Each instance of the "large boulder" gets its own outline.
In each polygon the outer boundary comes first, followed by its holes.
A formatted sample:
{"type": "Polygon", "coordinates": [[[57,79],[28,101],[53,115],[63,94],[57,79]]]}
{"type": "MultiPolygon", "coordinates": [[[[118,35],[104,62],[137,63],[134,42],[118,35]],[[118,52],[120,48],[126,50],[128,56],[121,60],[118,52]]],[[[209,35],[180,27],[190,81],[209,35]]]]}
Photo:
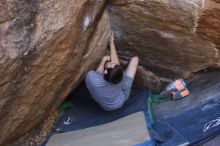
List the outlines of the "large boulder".
{"type": "Polygon", "coordinates": [[[94,67],[104,54],[106,49],[111,30],[107,11],[104,11],[105,7],[105,0],[40,0],[1,0],[0,5],[0,96],[0,146],[14,138],[18,137],[25,133],[35,125],[39,123],[64,100],[67,95],[81,80],[85,72],[94,67]]]}
{"type": "Polygon", "coordinates": [[[188,77],[199,71],[203,70],[207,68],[220,67],[220,58],[219,54],[220,44],[220,0],[111,0],[109,8],[111,19],[111,23],[116,39],[116,44],[120,54],[120,57],[125,60],[132,56],[139,56],[141,65],[146,69],[148,69],[153,72],[162,77],[174,78],[181,77],[188,77]]]}

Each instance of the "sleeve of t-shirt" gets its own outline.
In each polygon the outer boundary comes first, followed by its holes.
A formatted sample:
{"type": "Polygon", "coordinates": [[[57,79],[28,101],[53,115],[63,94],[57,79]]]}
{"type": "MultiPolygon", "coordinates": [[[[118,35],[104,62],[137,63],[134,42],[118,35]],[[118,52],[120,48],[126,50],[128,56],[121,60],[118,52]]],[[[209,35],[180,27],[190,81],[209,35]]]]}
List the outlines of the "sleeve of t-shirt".
{"type": "Polygon", "coordinates": [[[103,75],[101,73],[91,70],[93,71],[89,71],[86,76],[86,81],[85,79],[87,87],[92,87],[90,86],[95,87],[99,87],[105,85],[105,83],[103,79],[103,75]]]}

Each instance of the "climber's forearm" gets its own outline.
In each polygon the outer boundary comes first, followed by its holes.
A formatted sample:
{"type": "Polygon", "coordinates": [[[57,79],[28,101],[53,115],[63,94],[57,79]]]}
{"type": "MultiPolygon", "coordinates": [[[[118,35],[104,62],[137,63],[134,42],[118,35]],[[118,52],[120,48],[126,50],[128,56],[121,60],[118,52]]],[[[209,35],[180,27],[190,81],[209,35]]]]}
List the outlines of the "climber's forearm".
{"type": "Polygon", "coordinates": [[[104,70],[104,65],[105,63],[103,59],[96,70],[98,72],[102,74],[103,74],[104,70]]]}
{"type": "Polygon", "coordinates": [[[117,53],[114,42],[114,38],[113,33],[110,40],[110,51],[111,61],[112,61],[119,65],[120,64],[117,53]]]}
{"type": "Polygon", "coordinates": [[[106,62],[106,61],[110,61],[110,56],[106,55],[108,56],[104,56],[101,62],[96,70],[96,71],[101,73],[102,75],[104,72],[104,66],[106,62]]]}

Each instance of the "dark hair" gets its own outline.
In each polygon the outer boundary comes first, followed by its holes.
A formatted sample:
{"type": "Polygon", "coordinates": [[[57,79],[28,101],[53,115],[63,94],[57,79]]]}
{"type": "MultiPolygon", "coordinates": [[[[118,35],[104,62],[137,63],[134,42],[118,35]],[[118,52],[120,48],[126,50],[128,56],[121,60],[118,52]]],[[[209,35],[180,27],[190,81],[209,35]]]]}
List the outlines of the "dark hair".
{"type": "Polygon", "coordinates": [[[121,66],[119,65],[117,65],[113,68],[106,68],[107,70],[107,74],[104,74],[104,79],[109,82],[115,84],[119,83],[122,79],[123,77],[123,70],[121,66]]]}

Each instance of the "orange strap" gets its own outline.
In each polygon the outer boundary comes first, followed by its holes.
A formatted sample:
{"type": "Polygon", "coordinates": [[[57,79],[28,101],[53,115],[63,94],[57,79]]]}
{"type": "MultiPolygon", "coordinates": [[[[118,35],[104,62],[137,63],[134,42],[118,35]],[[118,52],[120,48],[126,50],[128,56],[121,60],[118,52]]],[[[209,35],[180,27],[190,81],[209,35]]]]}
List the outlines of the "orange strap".
{"type": "Polygon", "coordinates": [[[184,89],[185,88],[181,81],[177,80],[172,84],[179,90],[179,91],[184,89]]]}
{"type": "Polygon", "coordinates": [[[186,89],[179,94],[183,97],[184,97],[189,95],[189,91],[186,89]]]}

